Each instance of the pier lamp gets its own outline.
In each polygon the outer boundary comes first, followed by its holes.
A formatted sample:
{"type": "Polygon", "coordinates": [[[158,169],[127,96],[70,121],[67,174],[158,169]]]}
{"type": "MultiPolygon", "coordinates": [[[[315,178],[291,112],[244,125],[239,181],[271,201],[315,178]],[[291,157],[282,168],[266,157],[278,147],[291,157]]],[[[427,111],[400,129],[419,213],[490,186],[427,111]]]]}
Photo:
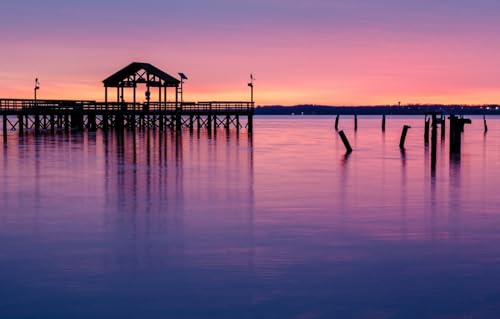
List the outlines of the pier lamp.
{"type": "Polygon", "coordinates": [[[255,79],[254,80],[253,74],[250,74],[250,82],[248,84],[249,88],[250,86],[251,96],[251,103],[254,103],[254,83],[253,83],[255,79]]]}
{"type": "Polygon", "coordinates": [[[183,102],[183,84],[185,80],[188,80],[188,78],[185,74],[185,73],[180,72],[178,73],[179,75],[181,80],[180,85],[181,101],[182,104],[183,102]]]}
{"type": "Polygon", "coordinates": [[[36,104],[37,98],[37,92],[40,88],[40,84],[38,78],[35,79],[34,95],[35,104],[36,104]]]}

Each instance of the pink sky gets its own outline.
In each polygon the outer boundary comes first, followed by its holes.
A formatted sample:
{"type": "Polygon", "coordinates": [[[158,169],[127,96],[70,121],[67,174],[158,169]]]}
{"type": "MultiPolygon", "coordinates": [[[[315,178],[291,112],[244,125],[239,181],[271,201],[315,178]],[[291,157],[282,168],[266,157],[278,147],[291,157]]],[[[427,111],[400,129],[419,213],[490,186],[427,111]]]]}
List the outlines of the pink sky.
{"type": "Polygon", "coordinates": [[[193,0],[171,5],[158,1],[146,1],[143,6],[125,1],[115,10],[111,0],[102,6],[98,1],[94,0],[76,5],[58,1],[49,1],[42,9],[38,2],[0,5],[0,97],[31,98],[34,77],[39,77],[41,83],[40,98],[104,99],[102,80],[115,71],[133,61],[149,62],[175,76],[180,70],[189,76],[185,89],[185,100],[249,100],[248,79],[250,72],[257,78],[255,95],[258,104],[298,104],[303,103],[344,105],[412,103],[500,103],[500,65],[496,63],[500,54],[500,45],[498,41],[500,4],[487,0],[473,2],[464,0],[439,5],[427,0],[411,4],[403,4],[394,0],[314,1],[245,1],[234,3],[227,0],[217,0],[210,4],[193,0]]]}

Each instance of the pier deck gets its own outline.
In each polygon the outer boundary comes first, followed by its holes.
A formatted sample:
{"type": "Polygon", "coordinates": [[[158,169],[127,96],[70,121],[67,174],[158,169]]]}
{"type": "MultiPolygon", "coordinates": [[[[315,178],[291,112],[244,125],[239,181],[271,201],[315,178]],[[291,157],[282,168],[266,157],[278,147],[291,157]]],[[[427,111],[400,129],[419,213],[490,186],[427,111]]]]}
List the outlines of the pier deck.
{"type": "Polygon", "coordinates": [[[5,135],[8,130],[18,130],[21,134],[26,130],[33,130],[39,132],[45,130],[65,129],[82,130],[86,129],[133,128],[140,128],[149,127],[163,129],[174,129],[179,130],[183,128],[196,129],[206,128],[210,130],[220,128],[229,129],[233,127],[238,130],[245,127],[251,134],[253,126],[254,102],[226,101],[193,102],[161,102],[135,103],[101,102],[85,100],[44,100],[22,99],[0,99],[0,113],[3,119],[3,130],[5,135]]]}

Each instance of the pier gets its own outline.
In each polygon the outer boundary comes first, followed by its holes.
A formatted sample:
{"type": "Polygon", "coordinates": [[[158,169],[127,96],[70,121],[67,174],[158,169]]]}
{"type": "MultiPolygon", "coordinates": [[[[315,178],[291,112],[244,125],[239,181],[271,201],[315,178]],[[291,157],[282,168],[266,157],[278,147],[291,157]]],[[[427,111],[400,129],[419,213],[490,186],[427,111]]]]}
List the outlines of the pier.
{"type": "Polygon", "coordinates": [[[254,102],[228,101],[183,102],[183,73],[180,81],[150,64],[134,62],[104,80],[105,98],[103,102],[88,100],[51,100],[29,99],[0,99],[0,112],[3,123],[3,133],[5,137],[8,130],[17,131],[22,134],[27,131],[32,131],[36,134],[45,131],[53,132],[57,130],[95,130],[149,128],[180,130],[187,128],[191,130],[200,129],[216,130],[220,128],[227,129],[233,128],[237,130],[246,129],[251,134],[253,129],[254,102]],[[141,85],[145,86],[145,101],[137,102],[137,88],[141,85]],[[116,100],[110,101],[108,96],[110,89],[116,89],[116,100]],[[132,101],[126,101],[125,90],[132,91],[132,101]],[[169,90],[176,90],[170,93],[175,101],[167,101],[169,90]],[[157,99],[152,98],[153,91],[157,91],[157,99]]]}

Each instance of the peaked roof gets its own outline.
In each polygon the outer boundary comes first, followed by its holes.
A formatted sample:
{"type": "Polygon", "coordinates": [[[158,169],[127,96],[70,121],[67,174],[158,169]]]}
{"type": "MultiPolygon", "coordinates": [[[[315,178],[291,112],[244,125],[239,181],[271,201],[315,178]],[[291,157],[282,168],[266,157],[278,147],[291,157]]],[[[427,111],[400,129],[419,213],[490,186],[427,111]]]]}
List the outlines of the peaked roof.
{"type": "Polygon", "coordinates": [[[127,66],[110,76],[103,81],[104,85],[110,87],[115,87],[120,86],[120,82],[122,82],[130,76],[134,75],[138,72],[142,70],[146,71],[147,74],[153,75],[164,81],[166,86],[178,86],[180,83],[180,81],[149,63],[133,62],[127,66]]]}

